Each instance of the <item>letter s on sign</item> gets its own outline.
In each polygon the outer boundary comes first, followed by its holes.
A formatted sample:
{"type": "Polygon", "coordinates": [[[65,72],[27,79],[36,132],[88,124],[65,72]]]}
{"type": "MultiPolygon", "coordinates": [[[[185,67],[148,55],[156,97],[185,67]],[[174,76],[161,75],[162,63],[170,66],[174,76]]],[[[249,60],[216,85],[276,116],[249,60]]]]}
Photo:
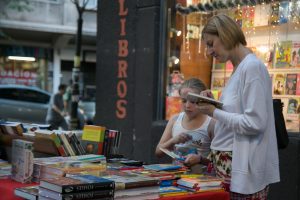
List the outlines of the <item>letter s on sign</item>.
{"type": "Polygon", "coordinates": [[[116,114],[117,118],[121,119],[125,118],[127,114],[126,111],[126,107],[125,107],[127,104],[127,100],[121,99],[119,99],[116,103],[117,111],[116,109],[116,114]]]}

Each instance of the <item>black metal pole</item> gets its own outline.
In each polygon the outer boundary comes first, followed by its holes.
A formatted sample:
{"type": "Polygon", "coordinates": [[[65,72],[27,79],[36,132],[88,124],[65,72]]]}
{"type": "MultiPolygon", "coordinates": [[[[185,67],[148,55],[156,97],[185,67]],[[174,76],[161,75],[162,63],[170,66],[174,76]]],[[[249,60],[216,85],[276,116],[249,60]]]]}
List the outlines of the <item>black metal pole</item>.
{"type": "Polygon", "coordinates": [[[78,11],[79,17],[78,16],[77,25],[76,45],[76,50],[74,58],[74,66],[72,72],[72,78],[73,82],[72,89],[72,96],[71,113],[70,128],[71,130],[78,129],[79,127],[78,113],[77,113],[80,94],[79,89],[79,77],[80,69],[81,57],[80,59],[81,51],[81,46],[82,30],[82,26],[83,22],[82,17],[82,13],[79,9],[78,11]]]}

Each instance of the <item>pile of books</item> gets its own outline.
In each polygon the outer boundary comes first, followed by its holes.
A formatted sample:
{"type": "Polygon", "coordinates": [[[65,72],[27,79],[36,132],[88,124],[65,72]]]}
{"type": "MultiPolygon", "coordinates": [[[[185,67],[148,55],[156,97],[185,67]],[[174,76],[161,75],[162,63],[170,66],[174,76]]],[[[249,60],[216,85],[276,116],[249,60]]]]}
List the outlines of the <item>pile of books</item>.
{"type": "Polygon", "coordinates": [[[222,185],[222,179],[216,177],[204,175],[203,176],[193,177],[179,178],[181,179],[177,180],[178,187],[179,187],[186,190],[194,192],[198,192],[215,191],[223,190],[222,185]]]}
{"type": "Polygon", "coordinates": [[[33,162],[33,180],[34,182],[38,182],[43,178],[53,178],[58,176],[63,177],[61,176],[65,176],[66,173],[71,172],[76,172],[85,171],[87,170],[92,171],[96,170],[101,171],[106,170],[106,160],[105,156],[101,155],[96,155],[90,154],[88,155],[84,155],[68,157],[57,157],[39,158],[35,158],[33,162]]]}
{"type": "Polygon", "coordinates": [[[11,173],[12,165],[7,161],[0,159],[0,179],[8,178],[11,177],[11,173]]]}
{"type": "Polygon", "coordinates": [[[16,122],[0,122],[0,134],[9,135],[17,135],[22,136],[25,131],[24,126],[23,127],[22,123],[16,122]]]}
{"type": "Polygon", "coordinates": [[[65,176],[72,178],[80,175],[81,177],[88,176],[86,177],[93,176],[104,178],[113,181],[115,185],[114,199],[121,199],[123,200],[128,199],[132,200],[133,199],[157,199],[159,196],[159,186],[160,182],[157,178],[149,177],[138,174],[133,174],[129,172],[125,171],[111,170],[105,170],[107,171],[98,172],[97,175],[95,173],[88,171],[84,172],[80,172],[79,174],[74,173],[72,174],[68,174],[65,176]],[[93,173],[95,175],[89,175],[93,173]]]}
{"type": "Polygon", "coordinates": [[[99,199],[103,199],[107,200],[109,199],[113,199],[114,195],[115,183],[113,181],[103,178],[90,175],[75,175],[71,177],[59,177],[51,179],[47,179],[41,180],[39,188],[39,200],[46,199],[61,200],[66,199],[70,200],[99,199]]]}

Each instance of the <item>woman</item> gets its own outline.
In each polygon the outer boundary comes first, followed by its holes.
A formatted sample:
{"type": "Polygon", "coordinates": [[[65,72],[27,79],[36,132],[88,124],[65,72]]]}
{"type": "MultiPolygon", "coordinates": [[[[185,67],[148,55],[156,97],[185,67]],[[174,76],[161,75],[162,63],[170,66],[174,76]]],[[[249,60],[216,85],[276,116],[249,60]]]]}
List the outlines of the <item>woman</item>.
{"type": "MultiPolygon", "coordinates": [[[[223,178],[225,183],[230,189],[231,199],[267,199],[268,189],[268,185],[280,181],[279,174],[279,169],[278,154],[274,120],[272,97],[272,89],[270,77],[265,66],[246,46],[245,36],[239,26],[229,17],[223,14],[212,16],[202,31],[202,39],[207,47],[207,53],[212,56],[220,62],[231,61],[234,67],[232,74],[227,84],[222,92],[220,99],[223,103],[223,109],[217,109],[213,105],[203,104],[199,105],[198,109],[203,113],[211,116],[216,119],[214,136],[211,146],[212,151],[211,156],[217,175],[223,178]]],[[[201,94],[212,97],[211,92],[206,90],[201,94]]]]}
{"type": "Polygon", "coordinates": [[[192,166],[192,170],[194,173],[199,172],[204,172],[200,165],[194,166],[199,163],[193,161],[198,159],[200,154],[205,157],[210,153],[210,146],[213,135],[214,120],[210,117],[199,112],[197,108],[197,103],[187,98],[189,92],[200,94],[201,92],[207,89],[205,85],[200,79],[192,78],[185,81],[180,87],[179,92],[182,102],[182,112],[179,114],[172,117],[169,121],[166,127],[159,143],[157,146],[155,154],[158,156],[162,156],[164,153],[159,149],[162,148],[167,149],[173,151],[173,150],[178,154],[184,157],[190,154],[189,158],[185,160],[185,165],[192,166]]]}

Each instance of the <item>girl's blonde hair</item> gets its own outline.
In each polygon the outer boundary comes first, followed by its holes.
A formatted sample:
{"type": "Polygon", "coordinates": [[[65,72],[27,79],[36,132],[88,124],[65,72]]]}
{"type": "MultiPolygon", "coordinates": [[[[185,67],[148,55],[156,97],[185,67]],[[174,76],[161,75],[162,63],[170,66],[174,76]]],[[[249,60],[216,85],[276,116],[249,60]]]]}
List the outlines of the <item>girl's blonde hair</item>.
{"type": "Polygon", "coordinates": [[[202,41],[205,33],[206,34],[214,35],[220,38],[221,41],[227,50],[231,50],[232,49],[238,45],[241,44],[245,46],[247,45],[247,43],[243,32],[237,23],[232,19],[226,15],[224,14],[220,14],[214,16],[210,18],[205,26],[202,31],[202,41]]]}
{"type": "Polygon", "coordinates": [[[207,89],[206,85],[199,79],[197,78],[190,78],[192,79],[185,80],[183,84],[180,86],[179,90],[179,94],[181,94],[181,90],[184,88],[190,88],[195,90],[196,92],[200,94],[200,92],[201,92],[207,89]]]}

